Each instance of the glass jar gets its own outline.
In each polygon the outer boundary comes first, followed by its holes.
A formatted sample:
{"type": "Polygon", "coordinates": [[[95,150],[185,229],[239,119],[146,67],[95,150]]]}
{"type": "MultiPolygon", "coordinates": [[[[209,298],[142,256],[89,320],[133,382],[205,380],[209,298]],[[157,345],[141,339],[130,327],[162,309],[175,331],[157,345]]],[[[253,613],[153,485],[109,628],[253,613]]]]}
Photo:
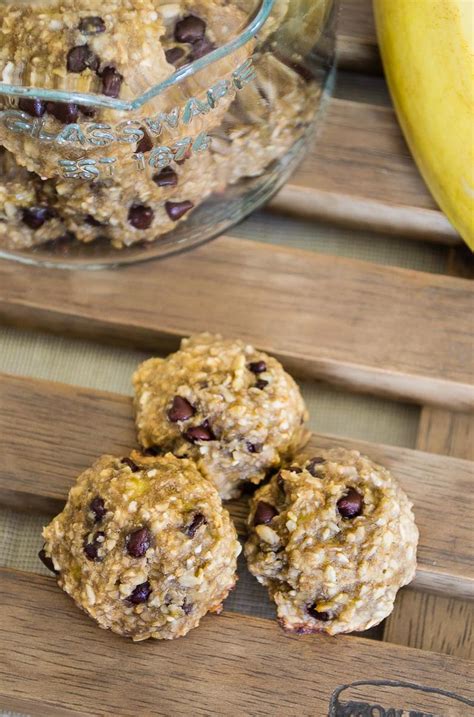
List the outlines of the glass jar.
{"type": "Polygon", "coordinates": [[[108,0],[0,0],[0,255],[29,262],[77,268],[107,266],[167,255],[213,238],[262,204],[281,187],[300,159],[314,133],[314,122],[333,73],[335,0],[108,0]]]}

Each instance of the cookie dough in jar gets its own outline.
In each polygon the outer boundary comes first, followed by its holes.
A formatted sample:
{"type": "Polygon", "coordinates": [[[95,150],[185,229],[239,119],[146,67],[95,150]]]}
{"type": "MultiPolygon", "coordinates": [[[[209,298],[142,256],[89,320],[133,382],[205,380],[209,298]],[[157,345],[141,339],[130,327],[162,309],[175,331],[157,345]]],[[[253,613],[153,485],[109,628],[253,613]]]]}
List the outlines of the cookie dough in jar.
{"type": "Polygon", "coordinates": [[[335,448],[319,450],[307,459],[298,460],[276,475],[252,496],[249,520],[249,536],[245,549],[249,569],[268,590],[276,605],[278,620],[286,631],[301,633],[325,632],[329,634],[364,630],[379,623],[391,613],[398,590],[412,580],[415,574],[418,533],[410,501],[390,472],[353,449],[335,448]]]}
{"type": "Polygon", "coordinates": [[[143,161],[142,154],[157,147],[156,164],[163,160],[160,145],[172,146],[177,157],[197,144],[187,140],[191,130],[195,138],[202,137],[221,121],[236,92],[229,81],[229,91],[209,96],[213,75],[221,82],[252,53],[253,41],[232,55],[232,59],[220,60],[211,72],[195,74],[183,84],[172,85],[156,100],[152,98],[129,111],[94,105],[95,98],[134,102],[170,77],[181,64],[200,59],[238,32],[245,23],[245,13],[226,6],[222,0],[194,0],[192,16],[188,3],[165,3],[158,0],[113,0],[105,5],[98,0],[39,0],[33,3],[18,0],[6,3],[0,18],[0,77],[4,83],[26,87],[64,91],[65,101],[20,97],[15,105],[4,101],[0,125],[0,142],[15,155],[17,162],[43,177],[94,178],[98,172],[105,177],[125,175],[143,161]],[[85,104],[75,99],[78,93],[86,94],[85,104]]]}
{"type": "Polygon", "coordinates": [[[171,452],[194,459],[202,472],[213,481],[224,499],[235,497],[245,482],[260,484],[270,471],[277,469],[285,459],[303,445],[308,436],[306,429],[307,411],[298,387],[295,382],[276,359],[238,340],[227,340],[218,335],[202,334],[182,341],[180,350],[165,359],[150,359],[142,364],[134,375],[136,421],[139,442],[144,448],[171,452]]]}
{"type": "Polygon", "coordinates": [[[223,182],[219,178],[213,156],[206,151],[198,156],[194,155],[185,160],[157,170],[150,177],[146,175],[124,174],[119,181],[109,179],[72,184],[64,179],[54,182],[58,205],[68,229],[78,240],[86,242],[95,240],[98,234],[109,241],[113,247],[120,248],[141,242],[152,242],[174,229],[178,224],[186,221],[193,209],[206,199],[223,182]]]}
{"type": "Polygon", "coordinates": [[[0,248],[4,256],[74,268],[95,268],[162,256],[204,242],[237,222],[277,191],[307,152],[324,92],[330,89],[334,50],[334,22],[338,0],[113,0],[105,5],[97,0],[5,0],[0,18],[0,145],[10,154],[17,169],[15,183],[2,190],[3,203],[0,248]],[[21,222],[23,207],[40,201],[49,208],[40,227],[24,227],[21,222]]]}
{"type": "Polygon", "coordinates": [[[17,164],[13,156],[5,150],[0,147],[0,248],[15,249],[28,248],[58,240],[65,236],[67,232],[66,226],[56,208],[56,197],[53,185],[28,172],[17,164]]]}
{"type": "Polygon", "coordinates": [[[213,485],[201,475],[192,461],[168,455],[160,457],[146,456],[134,451],[130,457],[103,456],[81,475],[70,492],[65,508],[43,531],[45,542],[39,558],[57,575],[58,583],[100,627],[137,641],[148,639],[173,639],[184,635],[196,626],[207,612],[220,612],[223,601],[236,582],[236,561],[240,548],[235,529],[213,485]]]}

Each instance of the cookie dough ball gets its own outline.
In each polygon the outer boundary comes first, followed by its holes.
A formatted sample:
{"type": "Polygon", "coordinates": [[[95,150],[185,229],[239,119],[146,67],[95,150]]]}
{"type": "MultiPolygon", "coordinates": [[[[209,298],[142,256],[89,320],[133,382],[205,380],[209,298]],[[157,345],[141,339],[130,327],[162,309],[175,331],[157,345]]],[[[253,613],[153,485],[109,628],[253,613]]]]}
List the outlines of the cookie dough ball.
{"type": "MultiPolygon", "coordinates": [[[[243,12],[226,6],[225,0],[198,0],[194,2],[167,3],[154,0],[110,0],[105,4],[99,0],[39,0],[33,13],[29,3],[16,0],[5,5],[0,16],[0,80],[9,84],[97,95],[127,101],[135,100],[171,76],[178,66],[176,55],[181,53],[186,64],[207,54],[234,37],[245,23],[246,17],[243,12]]],[[[95,159],[103,164],[93,166],[103,177],[108,168],[102,163],[109,160],[118,172],[135,172],[133,155],[156,145],[168,146],[188,135],[195,137],[218,125],[235,95],[235,89],[230,81],[233,71],[249,57],[254,47],[253,38],[246,46],[148,101],[141,107],[129,112],[89,107],[73,102],[45,102],[39,99],[21,98],[17,108],[24,115],[11,115],[6,122],[0,122],[0,140],[24,166],[44,177],[59,177],[65,170],[58,163],[63,160],[95,159]],[[208,92],[214,83],[223,79],[229,80],[229,91],[224,95],[214,93],[212,103],[208,92]],[[184,107],[194,97],[190,119],[186,119],[184,107]],[[168,115],[175,118],[168,122],[161,119],[168,115]],[[13,130],[10,125],[16,119],[17,125],[13,130]],[[49,137],[47,141],[41,141],[40,135],[49,137]]]]}
{"type": "Polygon", "coordinates": [[[56,182],[58,203],[69,230],[81,241],[87,242],[94,238],[99,227],[101,236],[108,239],[115,248],[120,248],[140,242],[150,242],[173,230],[177,224],[187,220],[192,213],[217,186],[217,181],[214,160],[208,151],[198,155],[193,155],[181,163],[173,162],[171,166],[156,170],[150,177],[144,173],[134,173],[107,181],[87,182],[76,184],[66,180],[56,182]]]}
{"type": "Polygon", "coordinates": [[[128,459],[105,455],[79,477],[77,483],[71,490],[65,508],[43,531],[45,545],[39,557],[58,574],[59,585],[103,628],[138,641],[149,638],[170,639],[185,635],[208,611],[219,612],[223,601],[236,582],[236,559],[240,551],[235,529],[212,483],[201,475],[192,461],[178,459],[171,455],[147,457],[135,452],[128,459]]]}
{"type": "Polygon", "coordinates": [[[256,80],[241,91],[229,109],[222,126],[214,130],[211,148],[216,164],[217,179],[224,183],[233,184],[246,177],[260,176],[272,162],[283,157],[310,129],[320,100],[320,89],[315,82],[311,81],[296,62],[290,67],[271,53],[265,53],[255,58],[256,80]]]}
{"type": "Polygon", "coordinates": [[[279,622],[285,630],[302,633],[325,632],[331,634],[366,629],[378,623],[391,613],[398,589],[410,582],[415,574],[418,531],[414,521],[411,503],[389,471],[358,452],[337,448],[318,451],[312,458],[283,470],[253,495],[249,520],[250,535],[245,548],[249,569],[268,590],[276,605],[279,622]]]}
{"type": "MultiPolygon", "coordinates": [[[[165,27],[151,0],[110,0],[106,5],[98,0],[40,0],[32,13],[30,3],[10,2],[3,9],[0,20],[0,78],[11,84],[94,94],[104,94],[109,97],[131,100],[171,74],[172,68],[167,61],[159,40],[165,27]]],[[[0,122],[0,141],[14,154],[19,162],[44,177],[55,177],[61,172],[57,162],[62,158],[77,159],[85,156],[114,154],[129,155],[135,150],[127,143],[98,147],[85,142],[72,144],[66,140],[41,142],[33,130],[34,123],[42,123],[45,131],[55,138],[67,124],[88,123],[134,119],[134,115],[87,108],[74,103],[44,102],[40,100],[21,99],[17,105],[31,125],[31,131],[13,132],[0,122]]]]}
{"type": "Polygon", "coordinates": [[[196,461],[201,471],[213,481],[224,499],[235,497],[244,481],[260,483],[269,470],[278,467],[285,458],[299,448],[306,438],[305,423],[307,412],[297,385],[277,360],[237,340],[225,340],[220,336],[202,334],[183,340],[179,351],[164,359],[151,359],[143,363],[134,375],[136,418],[139,441],[146,449],[155,446],[179,456],[190,456],[196,461]]]}
{"type": "Polygon", "coordinates": [[[0,147],[0,248],[11,250],[20,250],[60,239],[67,233],[65,225],[55,208],[55,194],[54,189],[49,182],[45,182],[17,165],[12,155],[0,147]]]}

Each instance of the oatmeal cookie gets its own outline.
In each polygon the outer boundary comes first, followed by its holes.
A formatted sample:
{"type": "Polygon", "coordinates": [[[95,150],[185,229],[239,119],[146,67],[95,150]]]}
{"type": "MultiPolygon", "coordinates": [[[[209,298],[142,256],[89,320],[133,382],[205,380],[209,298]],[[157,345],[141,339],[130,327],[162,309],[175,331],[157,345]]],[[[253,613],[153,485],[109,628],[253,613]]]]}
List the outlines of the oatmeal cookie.
{"type": "Polygon", "coordinates": [[[208,334],[202,334],[182,341],[180,350],[165,359],[156,358],[145,361],[134,374],[136,421],[139,441],[146,448],[156,447],[179,456],[189,456],[196,461],[201,471],[215,483],[221,496],[226,499],[238,495],[242,482],[260,483],[271,469],[277,468],[285,458],[299,448],[306,438],[305,423],[307,412],[298,387],[276,359],[237,340],[227,340],[208,334]]]}
{"type": "Polygon", "coordinates": [[[217,178],[223,184],[234,184],[242,178],[260,176],[272,162],[283,157],[299,138],[303,137],[312,123],[319,100],[320,90],[316,84],[280,60],[271,53],[266,53],[255,59],[256,80],[241,91],[231,106],[222,125],[213,132],[211,148],[215,159],[217,178]]]}
{"type": "Polygon", "coordinates": [[[268,484],[257,490],[251,501],[249,520],[249,536],[245,549],[249,569],[268,590],[276,605],[279,622],[288,631],[307,633],[325,632],[331,634],[366,629],[377,624],[391,613],[398,589],[411,581],[415,575],[418,531],[414,521],[411,503],[389,471],[356,451],[335,448],[319,451],[311,459],[301,460],[273,477],[268,484]]]}
{"type": "MultiPolygon", "coordinates": [[[[181,53],[185,63],[201,57],[233,37],[248,19],[243,12],[226,6],[225,0],[198,0],[194,2],[166,3],[155,0],[110,0],[106,5],[98,0],[40,0],[32,13],[29,3],[8,1],[0,15],[0,81],[11,84],[101,95],[111,98],[131,101],[170,77],[180,64],[176,57],[181,53]]],[[[148,100],[145,106],[129,112],[87,107],[76,103],[45,102],[39,99],[21,98],[16,107],[4,106],[8,113],[0,122],[0,142],[15,154],[17,161],[43,177],[55,177],[61,174],[59,162],[63,160],[73,161],[96,158],[116,161],[117,172],[131,172],[134,153],[151,150],[154,145],[168,145],[190,134],[195,137],[218,124],[237,91],[231,80],[232,74],[252,53],[254,40],[214,65],[211,70],[204,70],[168,89],[158,97],[148,100]],[[214,94],[212,101],[207,93],[216,81],[227,79],[230,86],[226,94],[214,94]],[[180,114],[190,98],[196,98],[187,121],[180,114]],[[163,121],[163,116],[170,117],[175,115],[183,121],[163,121]]]]}
{"type": "Polygon", "coordinates": [[[144,173],[134,173],[122,176],[120,181],[108,180],[93,182],[73,183],[67,180],[55,182],[59,208],[69,230],[82,242],[94,239],[99,228],[102,236],[107,238],[115,248],[132,245],[137,242],[152,241],[175,228],[178,223],[186,220],[192,212],[217,186],[215,163],[210,153],[206,151],[201,154],[191,156],[183,162],[174,162],[169,166],[156,170],[149,176],[144,173]]]}
{"type": "Polygon", "coordinates": [[[63,237],[67,232],[65,224],[55,208],[55,196],[54,189],[49,182],[44,182],[38,177],[19,167],[9,153],[0,147],[0,248],[11,249],[24,249],[63,237]]]}
{"type": "Polygon", "coordinates": [[[146,456],[134,451],[129,459],[104,455],[81,475],[69,494],[65,508],[43,531],[45,544],[39,558],[57,574],[59,584],[99,626],[137,641],[149,638],[170,639],[182,636],[195,627],[207,612],[219,612],[223,601],[236,582],[236,559],[240,551],[235,529],[212,483],[201,475],[192,461],[168,455],[162,457],[146,456]]]}

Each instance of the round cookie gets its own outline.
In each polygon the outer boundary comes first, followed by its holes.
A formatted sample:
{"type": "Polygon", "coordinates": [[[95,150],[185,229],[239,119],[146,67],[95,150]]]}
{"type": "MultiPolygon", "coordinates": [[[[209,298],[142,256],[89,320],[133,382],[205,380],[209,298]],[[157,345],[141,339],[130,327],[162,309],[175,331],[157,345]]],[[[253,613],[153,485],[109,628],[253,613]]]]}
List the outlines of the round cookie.
{"type": "Polygon", "coordinates": [[[319,451],[311,458],[282,471],[252,496],[249,520],[249,536],[245,549],[249,569],[268,590],[276,604],[278,619],[284,630],[302,633],[325,632],[331,634],[366,629],[378,623],[391,613],[398,589],[410,582],[415,575],[418,534],[411,503],[389,471],[358,452],[339,448],[319,451]]]}
{"type": "Polygon", "coordinates": [[[260,176],[272,162],[283,157],[294,144],[303,136],[313,122],[320,95],[320,88],[276,57],[271,53],[265,53],[257,58],[255,63],[256,80],[241,91],[228,110],[223,124],[212,133],[211,150],[215,160],[217,178],[221,184],[233,184],[245,177],[260,176]]]}
{"type": "Polygon", "coordinates": [[[235,529],[213,485],[201,475],[192,461],[178,459],[171,455],[146,457],[135,451],[128,459],[104,455],[81,475],[69,494],[65,508],[43,531],[45,545],[39,556],[47,566],[57,572],[59,585],[103,628],[138,641],[150,638],[171,639],[185,635],[208,611],[219,612],[223,601],[236,582],[236,559],[240,551],[235,529]]]}
{"type": "Polygon", "coordinates": [[[277,360],[237,340],[227,340],[208,334],[202,334],[182,341],[180,350],[165,359],[151,359],[143,363],[134,374],[136,421],[139,441],[146,448],[156,447],[160,450],[191,457],[197,462],[199,469],[215,483],[222,498],[227,499],[237,495],[243,482],[259,483],[273,469],[302,445],[307,436],[304,424],[308,415],[298,387],[277,360]]]}
{"type": "Polygon", "coordinates": [[[48,182],[44,181],[17,165],[12,155],[0,147],[0,248],[14,250],[27,248],[61,238],[66,234],[67,230],[65,225],[55,208],[55,194],[53,186],[48,182]]]}
{"type": "MultiPolygon", "coordinates": [[[[43,0],[35,5],[34,14],[28,4],[18,1],[6,3],[0,18],[0,79],[11,84],[94,94],[129,101],[137,98],[169,77],[177,67],[168,51],[176,44],[175,37],[190,41],[178,43],[188,49],[186,62],[201,57],[236,35],[247,19],[243,12],[226,6],[224,0],[200,0],[196,2],[166,3],[153,0],[111,0],[106,5],[98,0],[43,0]],[[182,23],[189,21],[191,4],[203,27],[191,38],[182,23]]],[[[208,90],[217,80],[230,79],[234,70],[252,53],[253,39],[245,47],[151,99],[141,108],[128,112],[82,106],[76,103],[45,102],[37,99],[20,99],[16,108],[4,103],[4,109],[20,110],[24,115],[15,115],[0,123],[0,140],[16,157],[17,161],[43,177],[57,177],[63,171],[58,162],[91,159],[114,161],[117,173],[134,171],[134,153],[152,150],[154,145],[169,145],[189,134],[194,138],[218,124],[236,93],[232,84],[225,96],[214,97],[214,107],[209,106],[208,90]],[[188,120],[184,119],[186,102],[194,97],[197,101],[188,120]],[[162,121],[163,116],[176,114],[182,121],[162,121]],[[37,139],[40,134],[48,137],[48,142],[37,139]],[[16,132],[9,128],[16,119],[16,132]]],[[[94,167],[93,171],[105,169],[102,163],[94,167]]]]}
{"type": "Polygon", "coordinates": [[[210,153],[206,151],[198,155],[193,155],[182,163],[173,162],[171,166],[156,170],[149,178],[145,173],[122,176],[119,181],[109,180],[77,184],[64,180],[55,183],[59,207],[68,228],[80,241],[88,241],[94,238],[99,227],[101,236],[108,238],[116,249],[142,241],[149,242],[174,229],[177,224],[187,219],[194,208],[200,204],[217,186],[215,163],[210,153]]]}

